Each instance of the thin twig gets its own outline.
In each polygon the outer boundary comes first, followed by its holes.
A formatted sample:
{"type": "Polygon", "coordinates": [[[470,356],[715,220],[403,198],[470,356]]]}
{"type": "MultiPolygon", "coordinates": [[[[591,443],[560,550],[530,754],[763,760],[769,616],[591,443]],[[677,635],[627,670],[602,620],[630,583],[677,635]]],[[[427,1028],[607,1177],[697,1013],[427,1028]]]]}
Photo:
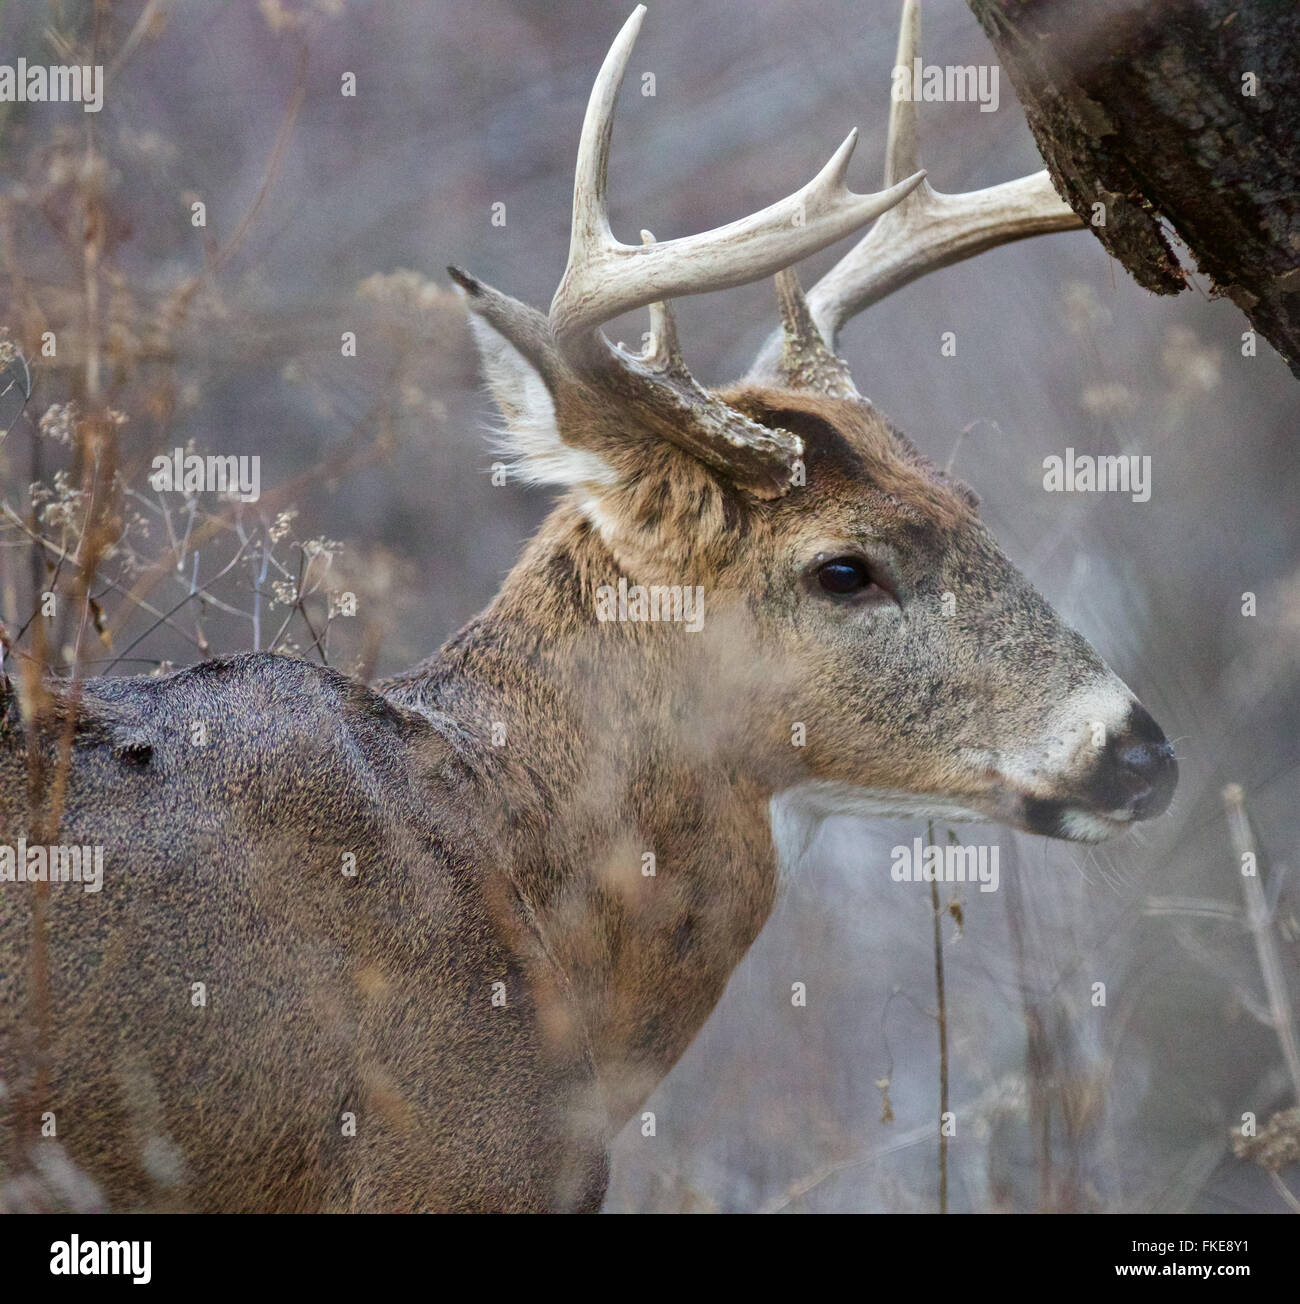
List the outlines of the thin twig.
{"type": "Polygon", "coordinates": [[[1300,1214],[1300,1201],[1283,1181],[1278,1173],[1272,1170],[1268,1170],[1269,1178],[1283,1200],[1294,1213],[1300,1214]]]}
{"type": "MultiPolygon", "coordinates": [[[[939,1213],[948,1212],[948,1137],[945,1129],[949,1098],[949,1074],[945,982],[942,940],[942,911],[936,878],[931,879],[930,888],[932,910],[939,1047],[940,1097],[939,1164],[939,1213]]],[[[928,824],[928,844],[934,846],[933,821],[928,824]]]]}
{"type": "Polygon", "coordinates": [[[1230,833],[1240,868],[1246,855],[1250,854],[1255,873],[1248,874],[1239,870],[1245,901],[1247,923],[1254,937],[1257,955],[1268,999],[1270,1021],[1277,1035],[1291,1083],[1296,1104],[1300,1106],[1300,1047],[1297,1043],[1293,1013],[1275,938],[1271,928],[1271,916],[1260,881],[1262,869],[1258,848],[1246,809],[1243,788],[1236,783],[1225,786],[1223,793],[1230,833]]]}
{"type": "MultiPolygon", "coordinates": [[[[99,578],[105,581],[129,603],[157,618],[198,649],[198,643],[183,628],[170,620],[167,615],[136,595],[134,589],[128,591],[127,586],[100,574],[99,578]]],[[[33,544],[44,548],[55,555],[60,561],[74,559],[67,551],[30,528],[9,506],[0,503],[0,511],[18,528],[32,540],[33,544]]],[[[12,652],[28,656],[14,645],[12,652]]],[[[23,629],[32,622],[30,618],[23,629]]],[[[12,642],[17,643],[17,636],[12,642]]]]}

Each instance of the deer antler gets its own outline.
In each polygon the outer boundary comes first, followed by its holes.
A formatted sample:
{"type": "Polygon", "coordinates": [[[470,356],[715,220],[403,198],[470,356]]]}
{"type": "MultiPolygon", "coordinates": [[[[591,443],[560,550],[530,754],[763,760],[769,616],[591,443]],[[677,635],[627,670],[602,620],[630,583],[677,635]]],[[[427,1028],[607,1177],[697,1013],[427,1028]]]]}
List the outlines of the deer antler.
{"type": "Polygon", "coordinates": [[[800,190],[750,216],[709,231],[656,244],[624,245],[612,236],[608,217],[607,174],[614,110],[628,60],[646,10],[639,4],[610,48],[593,87],[583,125],[576,166],[571,243],[567,266],[550,308],[549,320],[555,337],[562,344],[628,310],[681,295],[702,293],[751,283],[809,256],[884,213],[923,183],[924,173],[896,178],[880,193],[859,196],[848,189],[843,179],[858,135],[854,129],[815,178],[800,190]]]}
{"type": "MultiPolygon", "coordinates": [[[[887,211],[861,241],[806,293],[808,314],[828,347],[834,351],[843,325],[855,315],[919,277],[997,246],[1039,234],[1082,228],[1083,222],[1056,193],[1045,170],[989,189],[958,194],[939,193],[924,180],[896,206],[887,211]]],[[[891,104],[884,179],[887,186],[918,169],[917,101],[896,98],[891,104]]],[[[911,67],[918,51],[920,19],[918,0],[905,0],[895,66],[911,67]]],[[[780,363],[785,337],[779,330],[766,342],[750,373],[751,381],[789,372],[789,363],[780,363]]]]}
{"type": "Polygon", "coordinates": [[[611,235],[607,201],[607,171],[615,104],[646,7],[638,5],[611,46],[594,84],[585,115],[576,166],[569,261],[546,317],[456,269],[449,269],[475,312],[485,318],[535,364],[566,414],[566,440],[599,440],[594,432],[616,411],[620,434],[631,425],[655,438],[668,440],[760,497],[776,497],[786,492],[804,445],[797,435],[753,421],[699,385],[681,359],[668,298],[748,284],[785,269],[864,225],[906,198],[923,183],[924,173],[895,178],[880,194],[857,195],[843,181],[857,135],[852,131],[818,175],[800,190],[753,215],[704,233],[658,243],[644,230],[640,246],[623,245],[611,235]],[[651,310],[651,336],[645,352],[636,355],[606,340],[599,327],[625,311],[648,305],[651,310]]]}

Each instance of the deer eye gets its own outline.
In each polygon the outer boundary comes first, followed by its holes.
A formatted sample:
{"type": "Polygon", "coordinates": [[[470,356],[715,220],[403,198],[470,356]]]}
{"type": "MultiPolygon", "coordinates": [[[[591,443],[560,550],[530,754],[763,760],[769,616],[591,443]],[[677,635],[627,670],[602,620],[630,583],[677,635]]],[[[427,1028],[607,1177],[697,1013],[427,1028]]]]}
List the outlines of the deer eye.
{"type": "Polygon", "coordinates": [[[858,557],[842,556],[819,562],[815,568],[814,574],[818,587],[827,594],[838,597],[850,597],[861,593],[874,586],[874,579],[866,563],[858,557]]]}

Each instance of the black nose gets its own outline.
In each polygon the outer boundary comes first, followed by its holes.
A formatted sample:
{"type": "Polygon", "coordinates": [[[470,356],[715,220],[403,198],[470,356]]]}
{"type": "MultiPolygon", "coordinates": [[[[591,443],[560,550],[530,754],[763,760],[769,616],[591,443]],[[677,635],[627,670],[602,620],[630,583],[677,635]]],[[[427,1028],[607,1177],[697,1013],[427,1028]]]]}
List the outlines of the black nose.
{"type": "Polygon", "coordinates": [[[1101,809],[1130,811],[1132,820],[1146,820],[1162,814],[1168,807],[1178,780],[1178,769],[1172,746],[1149,713],[1139,704],[1133,705],[1123,730],[1108,738],[1093,788],[1094,798],[1101,809]]]}

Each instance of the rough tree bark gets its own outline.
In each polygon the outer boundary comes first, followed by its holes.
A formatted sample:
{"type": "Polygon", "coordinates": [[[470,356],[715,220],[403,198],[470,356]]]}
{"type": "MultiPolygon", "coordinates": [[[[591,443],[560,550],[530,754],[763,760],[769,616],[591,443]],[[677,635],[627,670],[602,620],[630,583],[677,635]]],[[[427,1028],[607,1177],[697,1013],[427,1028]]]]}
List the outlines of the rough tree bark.
{"type": "Polygon", "coordinates": [[[1176,294],[1186,282],[1160,220],[1166,218],[1218,290],[1232,299],[1300,377],[1300,5],[1288,0],[969,0],[1018,93],[1057,188],[1108,250],[1146,289],[1176,294]],[[1094,204],[1105,204],[1105,226],[1093,225],[1094,204]]]}

